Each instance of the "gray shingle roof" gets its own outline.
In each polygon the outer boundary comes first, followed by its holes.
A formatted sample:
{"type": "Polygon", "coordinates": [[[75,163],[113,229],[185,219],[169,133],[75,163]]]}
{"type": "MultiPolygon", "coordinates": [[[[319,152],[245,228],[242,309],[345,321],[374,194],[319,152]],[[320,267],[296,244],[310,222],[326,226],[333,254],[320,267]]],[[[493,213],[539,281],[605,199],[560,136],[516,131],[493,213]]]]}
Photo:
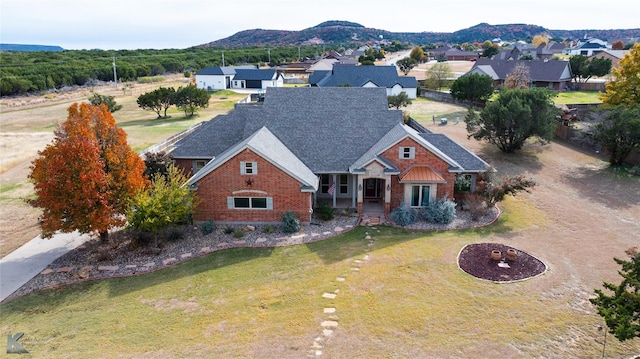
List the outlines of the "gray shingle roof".
{"type": "Polygon", "coordinates": [[[405,76],[399,76],[396,66],[361,66],[339,65],[334,65],[331,74],[317,82],[317,87],[335,87],[340,86],[361,87],[369,82],[373,83],[380,87],[390,88],[399,83],[402,87],[409,88],[417,88],[418,85],[415,77],[405,76]]]}
{"type": "Polygon", "coordinates": [[[401,110],[388,110],[386,89],[380,88],[268,88],[263,105],[239,105],[227,115],[217,117],[197,131],[178,142],[172,154],[175,158],[192,158],[196,155],[205,158],[212,158],[218,156],[228,148],[252,135],[262,127],[266,127],[309,168],[315,173],[323,173],[348,172],[349,166],[398,123],[403,122],[401,110]]]}
{"type": "Polygon", "coordinates": [[[470,73],[474,73],[477,69],[481,69],[485,74],[493,76],[490,72],[492,70],[495,75],[494,79],[504,80],[513,70],[518,64],[523,63],[529,68],[530,76],[532,81],[545,81],[552,82],[567,81],[571,80],[570,72],[566,72],[569,67],[569,61],[557,60],[542,61],[538,60],[524,61],[511,60],[485,59],[482,58],[474,63],[470,73]]]}
{"type": "Polygon", "coordinates": [[[487,170],[489,166],[487,163],[474,154],[443,134],[429,133],[421,133],[420,136],[443,152],[455,161],[461,166],[461,169],[451,169],[454,170],[468,172],[483,172],[487,170]]]}
{"type": "Polygon", "coordinates": [[[233,79],[236,80],[270,80],[274,79],[276,71],[275,69],[257,69],[236,69],[236,73],[233,79]]]}

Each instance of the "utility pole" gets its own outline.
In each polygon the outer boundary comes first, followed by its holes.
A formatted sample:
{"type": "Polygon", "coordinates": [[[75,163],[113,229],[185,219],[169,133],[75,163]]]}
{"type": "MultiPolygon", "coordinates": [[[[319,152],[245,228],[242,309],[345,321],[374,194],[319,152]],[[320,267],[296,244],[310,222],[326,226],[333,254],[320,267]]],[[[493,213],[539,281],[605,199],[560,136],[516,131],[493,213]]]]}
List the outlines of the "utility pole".
{"type": "Polygon", "coordinates": [[[301,61],[300,46],[298,46],[298,55],[299,61],[301,61]]]}
{"type": "Polygon", "coordinates": [[[224,57],[224,52],[222,52],[222,66],[224,67],[225,66],[224,57]]]}
{"type": "Polygon", "coordinates": [[[115,56],[113,56],[113,63],[112,61],[113,66],[114,80],[116,90],[117,88],[117,78],[116,69],[115,56]]]}
{"type": "Polygon", "coordinates": [[[268,48],[268,60],[270,66],[271,62],[270,48],[268,48]]]}

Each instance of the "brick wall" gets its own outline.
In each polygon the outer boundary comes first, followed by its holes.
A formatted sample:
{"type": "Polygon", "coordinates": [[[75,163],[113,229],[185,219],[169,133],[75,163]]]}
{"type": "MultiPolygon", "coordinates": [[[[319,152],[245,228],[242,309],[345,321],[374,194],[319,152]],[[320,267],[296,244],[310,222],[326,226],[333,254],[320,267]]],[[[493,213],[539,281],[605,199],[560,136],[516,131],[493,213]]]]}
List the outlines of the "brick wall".
{"type": "MultiPolygon", "coordinates": [[[[429,165],[432,169],[436,171],[445,179],[446,183],[442,184],[438,184],[436,196],[439,198],[448,195],[449,198],[453,199],[455,174],[448,172],[449,164],[415,141],[410,138],[405,138],[394,146],[381,154],[382,156],[395,164],[401,172],[413,165],[429,165]],[[415,147],[415,155],[413,159],[399,159],[399,147],[415,147]]],[[[395,208],[400,204],[404,197],[404,193],[403,184],[398,182],[398,176],[392,176],[391,184],[392,188],[391,208],[395,208]]]]}
{"type": "Polygon", "coordinates": [[[310,221],[310,207],[312,203],[312,194],[300,191],[300,182],[250,150],[245,149],[200,180],[198,184],[197,196],[201,199],[196,215],[196,220],[207,220],[212,219],[217,222],[232,222],[243,223],[266,222],[278,223],[282,221],[281,214],[287,211],[294,211],[301,222],[306,223],[310,221]],[[228,209],[227,196],[246,197],[273,197],[273,209],[228,209]],[[240,163],[242,162],[257,162],[257,175],[240,175],[240,163]],[[238,193],[236,191],[254,191],[238,193]],[[251,180],[250,186],[247,180],[251,180]]]}

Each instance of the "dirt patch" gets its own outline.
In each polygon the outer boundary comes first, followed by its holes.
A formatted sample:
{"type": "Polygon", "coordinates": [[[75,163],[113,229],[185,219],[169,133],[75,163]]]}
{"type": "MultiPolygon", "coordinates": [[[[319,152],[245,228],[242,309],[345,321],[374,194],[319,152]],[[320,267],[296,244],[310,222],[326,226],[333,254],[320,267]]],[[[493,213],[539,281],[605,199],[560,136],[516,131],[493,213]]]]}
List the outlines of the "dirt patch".
{"type": "Polygon", "coordinates": [[[522,280],[534,277],[542,273],[546,270],[546,265],[535,257],[527,253],[503,244],[497,243],[479,243],[477,244],[470,244],[463,248],[458,257],[458,263],[460,268],[465,272],[475,277],[496,282],[509,282],[522,280]],[[513,256],[510,255],[510,250],[513,251],[513,256]],[[493,257],[494,252],[498,256],[493,257]]]}

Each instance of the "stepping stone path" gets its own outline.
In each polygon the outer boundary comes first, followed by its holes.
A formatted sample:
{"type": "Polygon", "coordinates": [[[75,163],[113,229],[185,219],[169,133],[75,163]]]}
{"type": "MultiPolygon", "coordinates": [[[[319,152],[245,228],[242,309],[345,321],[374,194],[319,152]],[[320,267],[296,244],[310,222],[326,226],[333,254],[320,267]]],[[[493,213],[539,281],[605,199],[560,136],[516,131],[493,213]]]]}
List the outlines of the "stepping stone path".
{"type": "MultiPolygon", "coordinates": [[[[308,353],[308,357],[319,357],[323,355],[323,350],[327,343],[324,343],[327,339],[333,336],[339,325],[338,318],[338,311],[336,307],[324,307],[323,314],[328,317],[319,324],[322,330],[322,335],[315,338],[308,353]]],[[[350,272],[359,272],[361,268],[359,268],[371,258],[368,254],[359,259],[354,259],[351,264],[350,268],[350,272]]],[[[336,289],[333,293],[325,292],[322,294],[322,298],[329,299],[335,299],[340,292],[340,289],[336,289]]],[[[368,240],[366,251],[369,251],[371,246],[372,246],[376,243],[367,231],[365,234],[365,239],[368,240]]],[[[341,283],[347,281],[347,275],[336,277],[336,282],[341,283]]],[[[339,232],[345,229],[336,226],[335,232],[339,232]]],[[[376,230],[373,226],[371,230],[376,230]]]]}

